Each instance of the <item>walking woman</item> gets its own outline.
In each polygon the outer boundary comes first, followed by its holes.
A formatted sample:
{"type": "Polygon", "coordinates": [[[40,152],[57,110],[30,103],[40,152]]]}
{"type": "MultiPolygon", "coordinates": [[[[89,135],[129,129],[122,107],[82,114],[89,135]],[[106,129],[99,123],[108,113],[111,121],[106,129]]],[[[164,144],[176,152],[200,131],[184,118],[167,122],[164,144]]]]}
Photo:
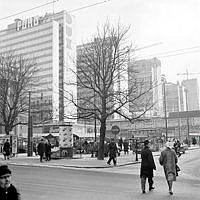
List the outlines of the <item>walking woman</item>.
{"type": "Polygon", "coordinates": [[[168,184],[169,190],[169,194],[172,195],[173,195],[172,189],[173,181],[176,181],[176,164],[178,161],[178,159],[175,151],[172,149],[174,144],[172,143],[174,142],[167,142],[165,146],[167,147],[162,151],[159,159],[160,165],[162,165],[164,169],[165,176],[168,184]]]}
{"type": "Polygon", "coordinates": [[[107,164],[110,165],[111,161],[112,159],[113,161],[114,166],[116,166],[117,162],[116,158],[117,154],[118,150],[117,152],[117,147],[114,139],[112,137],[111,142],[108,146],[109,156],[109,161],[108,159],[107,164]]]}
{"type": "Polygon", "coordinates": [[[142,149],[141,154],[141,166],[140,173],[141,183],[142,193],[146,193],[145,191],[146,179],[148,178],[149,187],[149,191],[150,191],[154,189],[153,184],[153,170],[156,170],[156,168],[152,153],[150,149],[149,148],[149,142],[150,141],[146,140],[144,142],[144,149],[142,149]]]}

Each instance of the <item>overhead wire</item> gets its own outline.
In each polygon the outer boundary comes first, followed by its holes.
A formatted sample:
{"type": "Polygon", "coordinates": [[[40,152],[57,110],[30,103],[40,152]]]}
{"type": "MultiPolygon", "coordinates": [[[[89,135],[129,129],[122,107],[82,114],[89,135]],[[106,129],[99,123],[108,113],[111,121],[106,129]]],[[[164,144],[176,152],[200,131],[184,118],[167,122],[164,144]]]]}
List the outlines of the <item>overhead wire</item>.
{"type": "Polygon", "coordinates": [[[1,20],[3,20],[17,15],[22,14],[26,12],[27,12],[40,8],[50,4],[54,4],[56,2],[60,0],[53,0],[53,1],[43,4],[39,6],[34,7],[30,9],[25,10],[11,15],[1,18],[0,19],[1,20]]]}
{"type": "MultiPolygon", "coordinates": [[[[197,46],[185,48],[169,51],[158,53],[152,54],[150,55],[138,56],[138,59],[144,59],[150,57],[154,57],[165,58],[169,57],[182,55],[190,53],[195,53],[200,51],[200,49],[198,51],[198,49],[200,46],[200,45],[197,45],[197,46]],[[192,49],[197,49],[197,50],[191,51],[186,51],[192,49]],[[180,52],[181,53],[176,53],[176,52],[180,52]],[[176,54],[173,54],[174,53],[176,54]]],[[[30,9],[25,10],[11,15],[1,18],[0,17],[0,21],[14,16],[28,12],[42,7],[46,6],[50,4],[54,4],[56,2],[60,0],[53,0],[53,1],[34,7],[30,9]]],[[[105,3],[111,0],[106,0],[99,2],[85,6],[75,9],[67,11],[70,13],[78,11],[84,9],[88,8],[105,3]]],[[[5,32],[12,30],[14,30],[17,28],[10,28],[8,29],[0,30],[0,33],[5,32]]],[[[138,51],[144,49],[139,47],[135,49],[135,51],[138,51]]],[[[158,43],[155,44],[157,45],[162,44],[162,42],[158,43]]],[[[153,45],[149,45],[149,47],[151,47],[155,45],[154,43],[153,45]]],[[[134,49],[133,51],[134,53],[134,49]]]]}
{"type": "MultiPolygon", "coordinates": [[[[0,21],[14,16],[27,12],[37,9],[41,7],[43,7],[47,5],[52,4],[54,5],[54,3],[60,0],[54,0],[45,4],[40,5],[30,9],[22,11],[18,13],[13,14],[2,18],[0,18],[0,21]]],[[[98,5],[105,3],[111,0],[105,0],[100,2],[99,2],[85,6],[75,9],[67,11],[69,13],[76,12],[76,11],[92,7],[98,5]]],[[[10,28],[8,29],[0,30],[0,32],[6,32],[12,30],[16,30],[16,28],[10,28]]]]}

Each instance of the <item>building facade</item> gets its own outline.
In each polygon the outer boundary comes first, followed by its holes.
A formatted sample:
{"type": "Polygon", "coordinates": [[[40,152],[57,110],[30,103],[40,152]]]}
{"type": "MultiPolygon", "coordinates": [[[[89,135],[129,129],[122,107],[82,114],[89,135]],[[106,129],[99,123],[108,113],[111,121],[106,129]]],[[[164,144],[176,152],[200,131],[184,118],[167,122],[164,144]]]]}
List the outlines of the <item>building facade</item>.
{"type": "Polygon", "coordinates": [[[186,79],[188,80],[184,80],[183,79],[182,84],[186,89],[187,96],[187,100],[188,110],[199,110],[199,89],[198,80],[196,79],[186,79]]]}
{"type": "Polygon", "coordinates": [[[76,108],[68,104],[65,98],[68,94],[64,91],[72,91],[76,96],[76,88],[68,85],[71,81],[75,81],[76,77],[71,70],[76,70],[75,68],[74,61],[76,53],[75,49],[74,26],[74,17],[70,15],[65,11],[53,14],[46,14],[43,16],[35,16],[24,20],[16,19],[14,23],[8,25],[7,29],[0,31],[0,52],[6,53],[13,50],[15,54],[30,58],[34,58],[36,62],[36,72],[33,76],[35,81],[34,87],[30,88],[31,94],[31,105],[34,123],[38,123],[42,121],[68,121],[67,115],[72,112],[76,112],[76,108]]]}
{"type": "MultiPolygon", "coordinates": [[[[152,58],[154,59],[141,60],[130,62],[128,65],[128,70],[129,84],[130,86],[130,82],[135,82],[139,83],[138,88],[142,87],[141,88],[141,89],[138,93],[147,91],[145,95],[138,99],[137,106],[135,106],[134,107],[135,101],[134,104],[130,104],[130,112],[139,112],[144,110],[147,105],[147,101],[148,102],[148,106],[152,106],[152,107],[145,115],[149,117],[152,116],[162,116],[163,114],[163,108],[162,93],[161,72],[161,61],[156,58],[152,58]]],[[[131,97],[129,98],[133,98],[135,97],[131,97]]]]}
{"type": "Polygon", "coordinates": [[[165,88],[166,104],[166,109],[167,113],[174,112],[185,111],[186,109],[186,95],[184,90],[185,88],[178,83],[177,84],[171,83],[170,84],[169,82],[165,84],[165,88]]]}

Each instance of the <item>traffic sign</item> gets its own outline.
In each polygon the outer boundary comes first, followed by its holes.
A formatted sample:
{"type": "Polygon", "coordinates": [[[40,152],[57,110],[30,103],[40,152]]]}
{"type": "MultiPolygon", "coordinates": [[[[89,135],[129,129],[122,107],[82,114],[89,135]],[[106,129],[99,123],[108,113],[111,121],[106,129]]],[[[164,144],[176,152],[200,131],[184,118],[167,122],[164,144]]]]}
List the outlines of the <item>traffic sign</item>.
{"type": "Polygon", "coordinates": [[[115,125],[113,126],[112,126],[111,130],[113,134],[117,135],[120,131],[120,130],[119,126],[115,125]]]}

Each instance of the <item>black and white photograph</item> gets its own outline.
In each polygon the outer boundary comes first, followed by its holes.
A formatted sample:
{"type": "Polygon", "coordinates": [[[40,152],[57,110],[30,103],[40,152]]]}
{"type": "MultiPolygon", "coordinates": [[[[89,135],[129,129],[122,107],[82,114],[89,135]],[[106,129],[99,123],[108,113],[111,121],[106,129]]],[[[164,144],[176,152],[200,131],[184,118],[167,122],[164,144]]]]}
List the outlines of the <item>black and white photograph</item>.
{"type": "Polygon", "coordinates": [[[194,0],[14,0],[0,0],[0,200],[139,200],[198,200],[200,195],[200,56],[200,0],[194,0]]]}

